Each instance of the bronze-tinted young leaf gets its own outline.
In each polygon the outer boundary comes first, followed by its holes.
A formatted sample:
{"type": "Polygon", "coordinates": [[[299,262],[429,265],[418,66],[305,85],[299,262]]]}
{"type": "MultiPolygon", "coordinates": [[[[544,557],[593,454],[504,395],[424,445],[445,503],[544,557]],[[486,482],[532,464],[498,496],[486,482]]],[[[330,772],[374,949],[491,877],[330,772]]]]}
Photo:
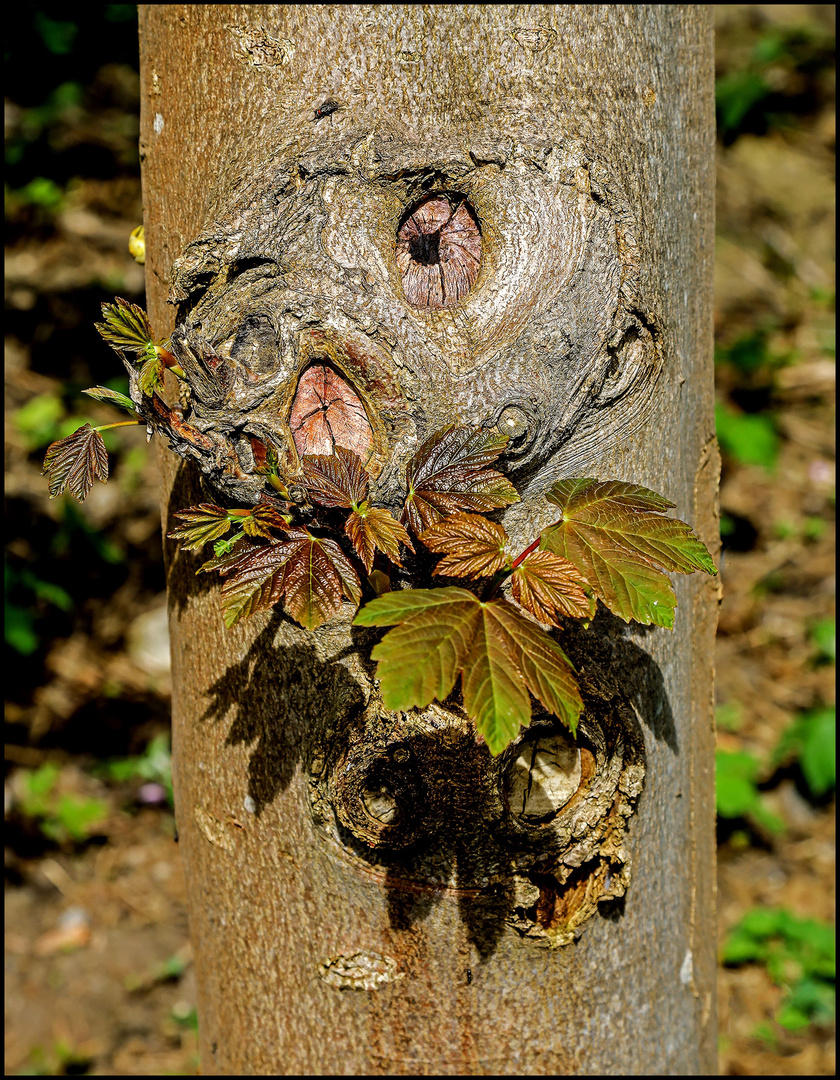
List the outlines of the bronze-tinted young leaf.
{"type": "Polygon", "coordinates": [[[673,504],[647,489],[621,482],[581,479],[564,481],[555,485],[548,497],[563,511],[563,519],[541,533],[541,547],[570,560],[577,568],[586,582],[608,607],[623,619],[669,627],[673,625],[676,598],[671,584],[659,568],[686,573],[699,569],[716,574],[716,569],[709,553],[686,523],[660,516],[673,504]]]}
{"type": "Polygon", "coordinates": [[[221,609],[226,626],[230,627],[243,618],[248,618],[257,611],[271,608],[281,599],[285,590],[285,574],[286,568],[296,549],[293,545],[280,541],[262,545],[249,539],[238,542],[232,552],[203,566],[202,570],[216,569],[227,578],[222,587],[221,596],[221,609]]]}
{"type": "Polygon", "coordinates": [[[499,754],[531,720],[530,690],[546,708],[574,730],[582,705],[573,670],[560,647],[538,626],[505,599],[482,602],[472,593],[456,587],[389,593],[368,603],[358,614],[354,623],[365,626],[394,626],[370,654],[378,663],[377,673],[385,707],[399,711],[426,706],[434,699],[445,700],[461,674],[465,707],[493,755],[499,754]]]}
{"type": "Polygon", "coordinates": [[[486,512],[515,503],[519,497],[514,487],[498,472],[488,467],[499,455],[507,444],[507,437],[493,430],[450,426],[438,432],[425,441],[408,466],[406,477],[408,491],[403,518],[417,535],[445,517],[461,511],[486,512]]]}
{"type": "Polygon", "coordinates": [[[180,547],[185,550],[194,550],[225,535],[233,525],[227,510],[214,504],[199,504],[174,513],[174,517],[183,523],[166,534],[169,538],[181,541],[180,547]]]}
{"type": "Polygon", "coordinates": [[[42,474],[48,474],[50,498],[54,498],[67,490],[80,501],[84,500],[92,489],[94,477],[106,483],[108,476],[108,457],[101,434],[89,424],[85,424],[71,435],[52,443],[48,448],[44,461],[42,474]]]}
{"type": "Polygon", "coordinates": [[[242,521],[242,528],[247,535],[269,539],[273,538],[273,530],[287,531],[291,520],[288,515],[284,515],[281,510],[265,502],[260,502],[253,507],[250,512],[242,521]]]}
{"type": "Polygon", "coordinates": [[[547,498],[561,508],[562,520],[556,528],[563,528],[572,533],[584,525],[588,532],[602,534],[611,541],[655,566],[682,573],[693,573],[697,568],[716,575],[717,570],[708,551],[685,522],[661,516],[675,505],[656,493],[644,488],[618,481],[568,480],[554,484],[547,498]]]}
{"type": "Polygon", "coordinates": [[[499,524],[479,515],[467,514],[455,514],[439,522],[421,534],[420,540],[435,553],[444,553],[445,557],[437,565],[434,574],[458,578],[479,578],[491,576],[505,565],[505,547],[508,539],[505,529],[499,524]]]}
{"type": "Polygon", "coordinates": [[[357,604],[361,598],[361,585],[353,566],[334,541],[313,536],[307,529],[293,528],[286,531],[281,539],[265,543],[245,537],[236,543],[232,551],[210,561],[201,567],[201,571],[217,571],[227,579],[222,587],[221,602],[225,622],[229,626],[259,610],[269,609],[283,598],[286,613],[309,630],[315,629],[337,612],[344,596],[357,604]]]}
{"type": "Polygon", "coordinates": [[[143,364],[140,370],[139,383],[141,390],[145,396],[150,397],[157,391],[162,391],[164,387],[164,364],[159,354],[155,352],[143,364]]]}
{"type": "Polygon", "coordinates": [[[95,324],[96,328],[105,341],[116,350],[137,353],[144,353],[154,346],[152,331],[145,310],[117,296],[114,303],[102,303],[102,312],[105,322],[95,324]]]}
{"type": "Polygon", "coordinates": [[[366,501],[355,507],[347,518],[344,528],[367,572],[371,572],[375,549],[381,550],[391,562],[401,566],[399,547],[401,543],[413,550],[409,537],[404,527],[391,514],[387,509],[370,507],[366,501]]]}
{"type": "Polygon", "coordinates": [[[547,551],[533,551],[514,569],[511,579],[513,598],[541,622],[558,625],[558,617],[563,615],[581,619],[591,618],[594,614],[595,602],[584,590],[582,577],[576,567],[566,559],[547,551]]]}
{"type": "Polygon", "coordinates": [[[337,445],[332,455],[309,455],[301,458],[305,485],[313,502],[328,507],[349,508],[364,501],[368,497],[370,479],[359,457],[352,451],[337,445]]]}
{"type": "Polygon", "coordinates": [[[105,402],[116,405],[133,413],[137,413],[137,407],[130,397],[105,387],[98,386],[81,391],[85,394],[99,401],[105,402]]]}
{"type": "Polygon", "coordinates": [[[287,613],[307,629],[312,630],[323,624],[339,610],[343,595],[357,604],[361,598],[361,586],[354,568],[337,544],[332,540],[314,537],[306,530],[293,530],[304,535],[291,541],[289,545],[293,550],[286,565],[283,584],[284,606],[287,613]]]}

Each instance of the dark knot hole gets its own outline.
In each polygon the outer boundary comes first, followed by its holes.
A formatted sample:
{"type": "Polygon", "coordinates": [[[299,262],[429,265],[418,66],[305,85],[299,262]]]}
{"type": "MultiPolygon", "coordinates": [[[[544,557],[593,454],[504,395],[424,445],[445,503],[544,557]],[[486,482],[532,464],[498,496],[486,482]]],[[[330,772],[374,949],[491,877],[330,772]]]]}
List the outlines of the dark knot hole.
{"type": "Polygon", "coordinates": [[[430,266],[439,264],[440,260],[439,248],[440,244],[440,230],[429,233],[423,233],[410,239],[409,244],[409,253],[412,259],[421,265],[430,266]]]}

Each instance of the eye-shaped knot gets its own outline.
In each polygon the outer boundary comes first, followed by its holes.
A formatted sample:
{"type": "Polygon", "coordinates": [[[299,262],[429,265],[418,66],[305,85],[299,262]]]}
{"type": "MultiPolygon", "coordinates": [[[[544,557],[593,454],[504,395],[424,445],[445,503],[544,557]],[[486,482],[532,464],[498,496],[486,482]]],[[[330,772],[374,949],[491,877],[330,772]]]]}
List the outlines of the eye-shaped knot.
{"type": "Polygon", "coordinates": [[[482,246],[480,230],[475,216],[465,197],[455,194],[430,195],[412,208],[402,222],[397,233],[396,263],[402,277],[404,292],[409,302],[418,308],[443,309],[456,305],[472,288],[478,276],[481,262],[482,246]]]}

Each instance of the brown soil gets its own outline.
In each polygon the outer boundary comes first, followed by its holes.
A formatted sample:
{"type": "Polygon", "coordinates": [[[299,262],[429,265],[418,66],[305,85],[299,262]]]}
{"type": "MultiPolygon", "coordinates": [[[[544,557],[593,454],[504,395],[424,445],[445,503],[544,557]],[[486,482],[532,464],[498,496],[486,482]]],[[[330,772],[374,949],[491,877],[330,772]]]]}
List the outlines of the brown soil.
{"type": "MultiPolygon", "coordinates": [[[[127,238],[142,216],[137,164],[130,154],[114,176],[74,179],[56,210],[13,206],[6,269],[6,455],[7,561],[14,574],[10,598],[30,613],[38,647],[28,655],[7,649],[6,840],[6,1073],[132,1075],[196,1072],[195,989],[187,932],[184,884],[170,809],[143,803],[142,779],[107,780],[94,775],[98,761],[137,754],[168,726],[169,690],[156,466],[140,430],[121,434],[109,485],[98,484],[78,515],[49,498],[39,469],[44,447],[15,421],[20,409],[38,395],[57,398],[66,414],[108,422],[114,410],[77,396],[80,389],[115,377],[111,355],[92,330],[100,302],[118,294],[142,304],[143,271],[127,254],[127,238]],[[87,842],[51,841],[24,810],[26,773],[48,761],[60,765],[59,793],[105,800],[108,812],[87,842]],[[26,573],[64,588],[74,602],[67,612],[26,581],[26,573]]],[[[744,133],[719,149],[716,328],[721,348],[759,330],[767,353],[789,361],[748,377],[725,363],[719,367],[719,399],[737,405],[759,400],[776,417],[781,445],[775,470],[725,457],[720,506],[733,526],[723,558],[724,593],[717,653],[717,699],[725,719],[718,746],[749,750],[764,763],[784,730],[801,710],[834,702],[834,667],[815,652],[813,626],[834,615],[834,360],[827,341],[833,330],[834,101],[816,100],[795,124],[744,133]]],[[[755,906],[785,906],[798,915],[834,921],[834,801],[810,799],[795,768],[763,773],[764,801],[785,821],[785,831],[774,837],[743,821],[720,830],[718,911],[721,937],[755,906]]],[[[834,1029],[810,1027],[794,1035],[773,1022],[783,993],[759,965],[719,971],[720,1069],[725,1075],[834,1074],[834,1029]]],[[[828,7],[734,5],[718,8],[719,72],[745,64],[757,39],[800,20],[829,33],[833,17],[828,7]]],[[[55,121],[53,152],[102,139],[101,109],[112,119],[111,150],[118,161],[137,134],[113,117],[131,115],[137,75],[105,66],[95,77],[100,103],[55,121]]],[[[7,101],[7,140],[25,120],[22,108],[7,101]]]]}

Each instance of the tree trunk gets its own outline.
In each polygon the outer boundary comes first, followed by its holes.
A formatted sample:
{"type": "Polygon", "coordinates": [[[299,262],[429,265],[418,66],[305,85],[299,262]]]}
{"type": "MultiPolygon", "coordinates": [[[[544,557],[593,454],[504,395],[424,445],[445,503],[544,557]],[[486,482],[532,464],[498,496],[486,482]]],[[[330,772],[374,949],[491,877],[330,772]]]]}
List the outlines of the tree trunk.
{"type": "MultiPolygon", "coordinates": [[[[368,426],[360,430],[383,501],[394,500],[407,459],[423,439],[446,423],[495,424],[512,435],[506,462],[524,498],[503,517],[520,549],[553,519],[543,493],[563,475],[624,479],[664,493],[710,547],[717,538],[711,308],[713,241],[713,37],[708,8],[693,6],[247,6],[141,5],[142,134],[149,314],[160,334],[178,324],[249,362],[269,390],[204,413],[215,449],[188,466],[164,454],[165,532],[174,510],[208,499],[205,482],[244,504],[257,496],[245,438],[271,440],[292,464],[301,436],[290,428],[301,373],[322,360],[359,398],[368,426]],[[405,237],[410,216],[449,206],[473,237],[458,278],[405,237]]],[[[368,658],[372,637],[349,629],[353,610],[311,634],[274,611],[225,630],[216,586],[167,541],[172,654],[175,791],[198,980],[203,1073],[402,1074],[709,1073],[716,1061],[712,664],[717,592],[708,579],[680,578],[674,631],[626,626],[604,613],[564,643],[579,668],[587,709],[578,746],[537,722],[508,753],[493,761],[464,722],[441,707],[395,718],[380,708],[368,658]],[[538,748],[547,754],[541,808],[527,812],[538,748]]]]}

